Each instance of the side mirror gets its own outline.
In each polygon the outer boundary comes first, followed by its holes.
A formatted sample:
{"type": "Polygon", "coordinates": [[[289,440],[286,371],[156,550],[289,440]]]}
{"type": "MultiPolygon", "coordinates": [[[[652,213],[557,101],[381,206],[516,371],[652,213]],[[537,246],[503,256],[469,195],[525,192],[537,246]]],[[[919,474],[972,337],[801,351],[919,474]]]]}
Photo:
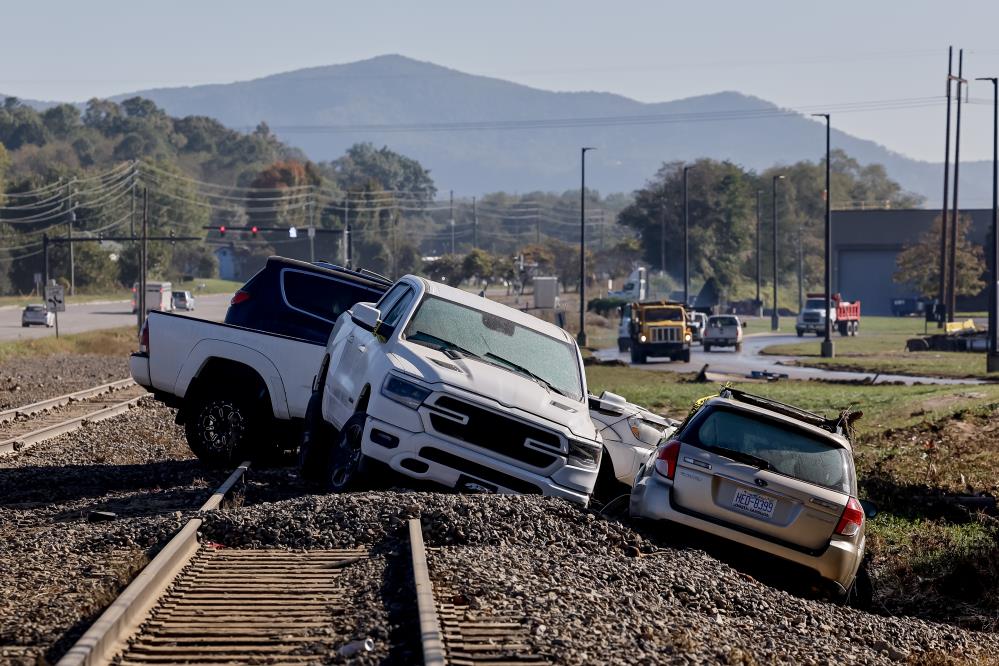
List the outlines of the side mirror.
{"type": "Polygon", "coordinates": [[[865,515],[867,519],[873,519],[878,513],[878,508],[876,504],[868,500],[860,500],[861,507],[863,508],[865,515]]]}
{"type": "Polygon", "coordinates": [[[367,303],[356,303],[351,310],[351,315],[352,319],[356,324],[369,331],[374,332],[380,322],[380,311],[372,305],[367,303]]]}
{"type": "Polygon", "coordinates": [[[745,328],[747,326],[747,322],[746,321],[742,321],[741,324],[742,328],[745,328]]]}

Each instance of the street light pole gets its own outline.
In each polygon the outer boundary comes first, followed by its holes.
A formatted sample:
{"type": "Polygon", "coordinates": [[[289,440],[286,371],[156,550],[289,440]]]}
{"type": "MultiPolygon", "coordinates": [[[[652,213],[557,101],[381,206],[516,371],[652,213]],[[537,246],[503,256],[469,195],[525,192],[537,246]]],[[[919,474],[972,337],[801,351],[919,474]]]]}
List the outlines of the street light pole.
{"type": "Polygon", "coordinates": [[[830,114],[811,114],[815,116],[824,117],[826,122],[825,192],[824,266],[824,290],[825,306],[824,339],[821,345],[821,356],[825,358],[833,358],[835,354],[834,349],[834,344],[831,338],[832,248],[831,215],[831,123],[830,114]]]}
{"type": "Polygon", "coordinates": [[[999,234],[999,185],[999,77],[984,77],[975,80],[984,80],[991,81],[993,85],[993,155],[992,190],[991,268],[989,286],[987,372],[999,372],[999,234]]]}
{"type": "Polygon", "coordinates": [[[585,328],[585,312],[586,308],[585,293],[585,219],[585,158],[587,151],[594,150],[594,147],[581,147],[581,181],[580,204],[581,209],[580,218],[580,266],[579,289],[580,302],[579,311],[579,332],[577,338],[578,343],[581,347],[587,345],[587,338],[585,328]]]}
{"type": "Polygon", "coordinates": [[[666,198],[665,195],[660,198],[660,268],[663,275],[665,275],[666,271],[666,198]]]}
{"type": "Polygon", "coordinates": [[[779,330],[778,299],[778,227],[777,204],[777,181],[785,178],[784,175],[774,175],[772,181],[773,232],[773,304],[771,322],[771,327],[773,331],[779,330]]]}
{"type": "Polygon", "coordinates": [[[683,271],[684,278],[683,297],[684,308],[689,304],[689,216],[688,197],[688,172],[695,166],[684,166],[682,175],[683,189],[683,271]]]}
{"type": "Polygon", "coordinates": [[[757,316],[762,317],[762,307],[761,286],[762,272],[761,268],[762,264],[761,241],[761,200],[762,190],[756,190],[756,296],[757,316]]]}

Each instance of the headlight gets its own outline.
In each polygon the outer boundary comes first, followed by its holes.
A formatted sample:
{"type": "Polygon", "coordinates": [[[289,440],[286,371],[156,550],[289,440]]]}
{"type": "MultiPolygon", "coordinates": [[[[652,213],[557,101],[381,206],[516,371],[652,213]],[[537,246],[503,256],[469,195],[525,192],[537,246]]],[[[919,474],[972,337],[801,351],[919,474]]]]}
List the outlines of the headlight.
{"type": "Polygon", "coordinates": [[[643,334],[639,336],[639,341],[643,343],[646,342],[647,337],[643,334]]]}
{"type": "Polygon", "coordinates": [[[381,390],[382,395],[390,399],[413,409],[418,409],[425,399],[431,394],[431,390],[412,382],[406,380],[394,375],[389,375],[383,384],[381,390]]]}
{"type": "Polygon", "coordinates": [[[598,444],[594,444],[573,440],[569,440],[568,455],[569,462],[586,468],[595,469],[599,467],[600,460],[602,452],[602,446],[598,444]]]}
{"type": "Polygon", "coordinates": [[[692,338],[691,334],[689,333],[687,333],[684,338],[686,342],[690,342],[692,338]]]}
{"type": "Polygon", "coordinates": [[[662,430],[658,427],[651,424],[638,416],[632,416],[626,420],[634,437],[640,442],[649,446],[656,446],[662,438],[663,434],[662,430]]]}

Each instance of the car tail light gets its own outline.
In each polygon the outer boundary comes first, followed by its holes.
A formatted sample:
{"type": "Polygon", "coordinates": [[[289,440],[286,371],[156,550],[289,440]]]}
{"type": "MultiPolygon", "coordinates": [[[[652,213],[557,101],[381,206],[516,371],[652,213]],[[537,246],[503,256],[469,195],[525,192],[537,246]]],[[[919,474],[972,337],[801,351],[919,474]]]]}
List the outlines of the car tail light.
{"type": "Polygon", "coordinates": [[[851,497],[836,528],[835,533],[844,536],[851,537],[857,535],[863,525],[864,519],[864,510],[857,499],[851,497]]]}
{"type": "Polygon", "coordinates": [[[230,302],[230,305],[236,305],[244,302],[250,299],[250,293],[244,290],[240,290],[235,293],[230,302]]]}
{"type": "Polygon", "coordinates": [[[140,332],[139,349],[140,353],[149,353],[149,342],[148,319],[143,324],[140,332]]]}
{"type": "Polygon", "coordinates": [[[668,479],[673,480],[681,446],[681,442],[675,439],[670,441],[659,450],[654,465],[655,471],[668,479]]]}

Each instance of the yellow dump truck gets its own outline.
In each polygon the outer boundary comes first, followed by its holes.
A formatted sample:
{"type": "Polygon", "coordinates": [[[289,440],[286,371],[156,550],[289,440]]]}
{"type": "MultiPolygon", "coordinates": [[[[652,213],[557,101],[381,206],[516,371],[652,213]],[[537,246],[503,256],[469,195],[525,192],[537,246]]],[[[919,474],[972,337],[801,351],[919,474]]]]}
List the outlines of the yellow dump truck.
{"type": "Polygon", "coordinates": [[[630,303],[631,359],[633,363],[646,363],[649,356],[662,357],[689,362],[692,336],[688,323],[686,310],[682,303],[662,300],[630,303]]]}

